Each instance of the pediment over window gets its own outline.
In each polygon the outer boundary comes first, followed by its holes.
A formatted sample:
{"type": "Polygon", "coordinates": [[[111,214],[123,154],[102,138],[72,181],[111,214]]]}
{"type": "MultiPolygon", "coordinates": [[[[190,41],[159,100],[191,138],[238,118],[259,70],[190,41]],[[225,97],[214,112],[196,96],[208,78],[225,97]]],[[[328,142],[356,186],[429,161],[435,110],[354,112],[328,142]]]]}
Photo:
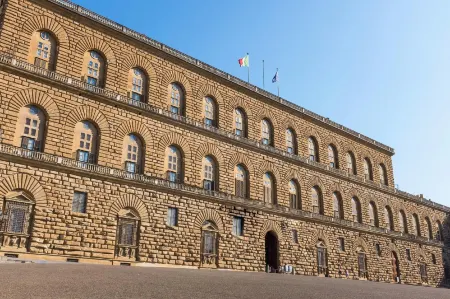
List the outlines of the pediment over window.
{"type": "Polygon", "coordinates": [[[17,201],[21,201],[26,202],[32,204],[34,204],[34,200],[32,196],[25,191],[21,190],[13,190],[15,191],[8,192],[5,197],[6,200],[17,201]]]}
{"type": "Polygon", "coordinates": [[[134,209],[130,208],[124,208],[119,211],[118,216],[121,218],[129,218],[138,220],[140,218],[139,215],[134,209]]]}
{"type": "Polygon", "coordinates": [[[205,221],[203,224],[202,229],[204,231],[211,231],[218,232],[218,230],[216,226],[213,222],[209,221],[205,221]]]}

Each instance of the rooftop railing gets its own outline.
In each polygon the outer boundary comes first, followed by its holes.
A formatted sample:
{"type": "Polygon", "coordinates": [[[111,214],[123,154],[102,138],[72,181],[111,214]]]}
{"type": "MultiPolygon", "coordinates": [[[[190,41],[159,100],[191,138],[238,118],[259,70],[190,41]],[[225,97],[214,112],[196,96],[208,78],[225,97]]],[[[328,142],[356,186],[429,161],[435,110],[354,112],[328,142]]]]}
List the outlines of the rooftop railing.
{"type": "Polygon", "coordinates": [[[450,208],[426,199],[422,197],[405,192],[398,189],[368,180],[362,177],[351,174],[344,170],[333,168],[328,165],[312,161],[307,158],[292,154],[277,148],[260,143],[260,142],[236,135],[223,129],[207,125],[202,122],[183,116],[175,114],[167,110],[138,101],[132,99],[110,90],[91,85],[78,79],[72,78],[55,72],[40,68],[32,64],[20,60],[6,53],[0,53],[0,64],[8,65],[18,69],[44,77],[94,94],[102,96],[114,101],[122,103],[126,105],[141,109],[151,113],[166,117],[176,121],[181,122],[194,127],[209,131],[224,137],[270,152],[279,156],[285,157],[310,166],[362,183],[406,198],[420,203],[427,206],[440,209],[446,212],[450,212],[450,208]]]}
{"type": "Polygon", "coordinates": [[[180,183],[176,183],[163,179],[143,174],[130,173],[125,170],[86,163],[63,157],[24,149],[6,144],[0,142],[0,154],[4,154],[8,155],[38,161],[52,165],[59,165],[67,168],[121,179],[145,184],[149,186],[174,190],[181,191],[184,195],[198,197],[198,196],[207,197],[213,200],[228,204],[236,204],[276,213],[288,218],[297,218],[324,223],[367,232],[381,234],[403,239],[412,240],[439,246],[444,245],[441,241],[393,231],[387,229],[328,216],[318,214],[307,211],[295,209],[275,204],[267,203],[257,200],[238,197],[224,192],[207,190],[198,187],[180,183]]]}
{"type": "Polygon", "coordinates": [[[333,127],[373,145],[379,148],[394,154],[394,149],[346,127],[330,120],[304,108],[288,101],[256,86],[246,82],[225,72],[196,59],[179,51],[154,40],[144,35],[119,24],[100,15],[85,8],[66,0],[47,0],[54,3],[113,29],[121,32],[150,46],[167,53],[182,60],[211,73],[245,88],[262,96],[292,109],[300,113],[308,116],[320,122],[333,127]]]}

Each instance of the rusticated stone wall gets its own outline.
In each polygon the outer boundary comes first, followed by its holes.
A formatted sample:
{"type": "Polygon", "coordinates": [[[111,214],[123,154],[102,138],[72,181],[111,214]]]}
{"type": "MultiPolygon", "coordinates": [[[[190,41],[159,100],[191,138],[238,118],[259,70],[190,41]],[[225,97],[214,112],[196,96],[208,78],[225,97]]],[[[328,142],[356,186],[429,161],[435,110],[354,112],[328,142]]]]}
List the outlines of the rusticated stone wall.
{"type": "MultiPolygon", "coordinates": [[[[443,281],[443,262],[449,250],[433,242],[412,241],[335,225],[325,225],[314,218],[307,220],[232,204],[212,198],[206,199],[189,196],[180,191],[160,189],[124,180],[111,179],[93,172],[77,171],[48,163],[39,164],[27,158],[12,160],[11,156],[0,153],[0,197],[14,190],[24,190],[32,194],[35,205],[31,228],[31,241],[27,253],[47,257],[78,257],[93,261],[114,261],[118,211],[128,207],[135,209],[140,217],[140,236],[137,262],[143,262],[193,266],[200,266],[200,228],[205,220],[213,220],[219,231],[219,251],[218,268],[263,272],[265,265],[265,234],[272,230],[279,239],[279,263],[293,265],[298,274],[317,275],[317,241],[322,240],[328,248],[328,274],[333,277],[343,276],[347,269],[351,277],[357,276],[357,249],[363,249],[367,255],[368,279],[390,281],[392,277],[391,252],[396,252],[399,258],[402,280],[409,283],[420,283],[419,262],[427,263],[429,284],[438,285],[443,281]],[[74,213],[71,208],[74,191],[88,192],[87,213],[74,213]],[[244,216],[244,236],[236,237],[232,233],[232,216],[244,216]],[[177,207],[179,211],[178,227],[166,226],[167,207],[177,207]],[[339,251],[338,240],[341,236],[345,241],[345,251],[339,251]],[[292,240],[292,229],[298,230],[299,244],[292,240]],[[411,262],[406,259],[406,248],[411,250],[411,262]],[[375,252],[375,244],[380,244],[381,256],[375,252]],[[432,263],[432,254],[436,257],[437,263],[432,263]]],[[[144,171],[149,176],[164,177],[164,151],[169,145],[176,144],[183,152],[184,184],[201,187],[201,159],[207,155],[214,156],[218,164],[218,190],[231,195],[234,191],[233,167],[242,162],[250,172],[250,201],[263,199],[262,176],[268,170],[275,176],[277,205],[289,207],[288,182],[293,178],[300,184],[301,210],[312,211],[311,187],[318,186],[322,189],[325,216],[333,216],[332,193],[338,191],[343,197],[344,219],[352,220],[351,197],[360,198],[364,224],[369,224],[368,205],[371,200],[376,204],[380,228],[385,227],[384,206],[392,208],[395,231],[399,229],[398,212],[406,211],[409,231],[413,231],[411,216],[414,212],[419,216],[422,236],[428,236],[425,218],[430,218],[434,231],[436,221],[448,223],[446,212],[393,193],[378,186],[340,176],[330,171],[281,156],[179,121],[122,105],[108,99],[50,79],[44,75],[23,72],[12,65],[0,64],[0,113],[3,144],[13,145],[19,109],[27,105],[36,105],[45,111],[47,119],[43,152],[60,157],[71,158],[75,123],[88,119],[96,125],[100,133],[98,165],[121,169],[122,141],[127,134],[134,133],[142,138],[145,150],[144,171]]],[[[9,0],[0,35],[0,50],[10,54],[20,61],[29,61],[30,36],[37,30],[46,30],[54,34],[58,42],[56,73],[80,79],[83,53],[94,48],[105,56],[107,63],[105,88],[127,95],[127,74],[132,67],[141,67],[149,75],[148,104],[167,109],[167,86],[173,82],[181,83],[186,93],[186,116],[201,122],[202,100],[207,95],[213,96],[218,103],[218,127],[232,132],[233,108],[242,107],[247,112],[249,128],[248,139],[260,140],[260,120],[267,116],[274,125],[275,148],[284,148],[286,127],[295,128],[300,156],[307,156],[307,137],[314,136],[319,144],[321,161],[326,161],[328,143],[337,146],[340,165],[345,165],[345,154],[349,149],[356,155],[358,175],[363,175],[363,159],[368,156],[372,160],[375,181],[379,177],[377,164],[384,163],[388,171],[388,186],[395,185],[390,153],[313,121],[299,114],[251,94],[241,88],[231,86],[204,72],[77,15],[43,1],[9,0]]],[[[444,226],[444,237],[449,238],[448,226],[444,226]]],[[[3,253],[14,252],[9,248],[0,248],[3,253]]]]}

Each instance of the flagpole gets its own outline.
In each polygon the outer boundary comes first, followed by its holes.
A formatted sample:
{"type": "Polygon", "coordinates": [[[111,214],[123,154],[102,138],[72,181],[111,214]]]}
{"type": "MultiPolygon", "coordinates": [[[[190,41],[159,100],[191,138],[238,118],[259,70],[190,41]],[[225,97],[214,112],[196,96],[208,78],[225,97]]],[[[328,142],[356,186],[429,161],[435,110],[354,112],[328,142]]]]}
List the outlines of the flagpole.
{"type": "MultiPolygon", "coordinates": [[[[250,80],[250,65],[248,65],[248,84],[250,80]]],[[[247,53],[248,61],[249,59],[249,53],[247,53]]]]}
{"type": "MultiPolygon", "coordinates": [[[[277,87],[278,93],[278,97],[280,97],[279,90],[279,80],[277,80],[277,87]]],[[[278,67],[277,69],[277,75],[278,73],[278,67]]]]}
{"type": "Polygon", "coordinates": [[[265,83],[264,68],[264,60],[262,60],[263,66],[263,89],[265,89],[265,83]]]}

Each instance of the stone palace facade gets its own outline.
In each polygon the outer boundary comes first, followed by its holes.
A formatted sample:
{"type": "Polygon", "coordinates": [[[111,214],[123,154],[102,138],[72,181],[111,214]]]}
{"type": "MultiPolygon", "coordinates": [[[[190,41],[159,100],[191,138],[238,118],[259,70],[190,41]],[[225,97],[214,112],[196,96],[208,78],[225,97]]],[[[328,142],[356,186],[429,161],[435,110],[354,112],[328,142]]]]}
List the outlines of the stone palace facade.
{"type": "Polygon", "coordinates": [[[0,42],[0,195],[2,203],[0,222],[0,255],[21,258],[131,265],[161,264],[252,271],[274,271],[288,264],[299,274],[442,286],[450,276],[448,237],[449,208],[395,188],[392,161],[393,149],[332,121],[278,97],[70,2],[61,0],[0,0],[1,21],[0,42]]]}

